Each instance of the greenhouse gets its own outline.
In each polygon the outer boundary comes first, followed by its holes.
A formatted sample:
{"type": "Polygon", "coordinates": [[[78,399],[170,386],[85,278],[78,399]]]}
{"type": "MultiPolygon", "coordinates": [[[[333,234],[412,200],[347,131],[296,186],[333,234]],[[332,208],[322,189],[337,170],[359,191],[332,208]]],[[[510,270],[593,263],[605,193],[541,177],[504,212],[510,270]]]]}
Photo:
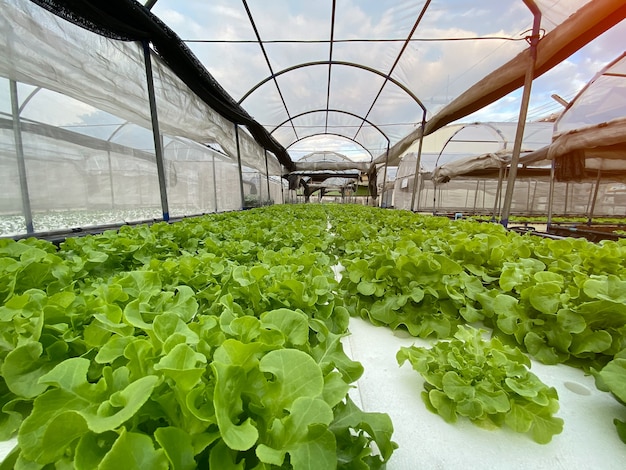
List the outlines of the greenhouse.
{"type": "Polygon", "coordinates": [[[0,469],[297,469],[622,469],[626,458],[626,57],[626,3],[616,0],[324,1],[0,0],[0,409],[0,469]]]}

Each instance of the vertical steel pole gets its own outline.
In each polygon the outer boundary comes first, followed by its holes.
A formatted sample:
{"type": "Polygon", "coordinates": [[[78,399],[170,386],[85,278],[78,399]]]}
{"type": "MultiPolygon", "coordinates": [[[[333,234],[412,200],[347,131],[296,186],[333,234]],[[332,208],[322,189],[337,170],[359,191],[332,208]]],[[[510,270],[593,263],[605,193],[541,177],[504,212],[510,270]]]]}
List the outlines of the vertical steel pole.
{"type": "Polygon", "coordinates": [[[554,184],[555,176],[555,159],[552,159],[551,163],[550,174],[550,180],[548,202],[548,217],[546,230],[548,233],[552,223],[553,209],[554,184]]]}
{"type": "Polygon", "coordinates": [[[472,214],[474,215],[476,214],[476,210],[478,197],[478,193],[480,181],[481,180],[477,179],[474,197],[474,205],[472,214]]]}
{"type": "Polygon", "coordinates": [[[502,163],[499,169],[499,174],[494,201],[493,213],[492,218],[492,222],[497,222],[498,211],[501,195],[502,185],[504,173],[504,166],[502,163]]]}
{"type": "Polygon", "coordinates": [[[593,187],[593,183],[589,183],[590,185],[589,197],[588,198],[586,208],[586,212],[589,213],[590,211],[591,206],[593,197],[593,190],[592,192],[593,187]]]}
{"type": "MultiPolygon", "coordinates": [[[[420,210],[421,200],[421,195],[422,189],[424,186],[424,179],[420,172],[417,174],[415,183],[413,183],[417,185],[417,203],[415,208],[412,208],[412,211],[417,212],[421,211],[420,210]]],[[[414,190],[415,192],[415,188],[414,186],[414,190]]]]}
{"type": "Polygon", "coordinates": [[[527,115],[537,53],[537,45],[539,41],[539,36],[541,20],[541,12],[533,0],[523,0],[534,15],[533,27],[530,40],[529,63],[526,72],[522,99],[512,156],[505,195],[505,199],[501,219],[501,223],[504,227],[508,227],[508,222],[512,200],[517,170],[527,115]]]}
{"type": "Polygon", "coordinates": [[[537,188],[538,184],[538,180],[535,180],[535,182],[532,199],[531,200],[530,215],[532,215],[534,211],[534,206],[536,198],[537,188]]]}
{"type": "Polygon", "coordinates": [[[485,212],[486,200],[486,180],[484,180],[483,183],[483,196],[482,207],[482,211],[480,212],[485,212]]]}
{"type": "Polygon", "coordinates": [[[419,191],[417,191],[417,212],[419,211],[421,191],[421,179],[419,178],[421,163],[422,151],[422,147],[424,135],[424,131],[426,123],[426,111],[424,108],[423,111],[421,126],[422,131],[420,137],[418,145],[418,153],[416,161],[415,174],[415,182],[414,184],[411,202],[411,211],[414,211],[414,206],[416,194],[417,186],[419,182],[419,191]]]}
{"type": "Polygon", "coordinates": [[[282,164],[281,165],[281,173],[280,180],[281,196],[282,204],[286,203],[285,202],[284,195],[284,184],[282,175],[284,171],[282,164]]]}
{"type": "Polygon", "coordinates": [[[269,206],[271,198],[270,187],[269,173],[268,164],[268,153],[266,149],[265,151],[265,166],[266,170],[267,188],[268,193],[267,200],[269,206]]]}
{"type": "Polygon", "coordinates": [[[109,178],[111,197],[111,210],[115,209],[115,193],[114,186],[113,171],[111,157],[111,153],[108,149],[107,154],[108,160],[109,178]]]}
{"type": "Polygon", "coordinates": [[[243,175],[241,157],[238,126],[239,125],[235,124],[235,133],[236,145],[237,157],[239,176],[240,193],[241,201],[241,207],[244,208],[245,200],[243,180],[243,175]]]}
{"type": "Polygon", "coordinates": [[[20,182],[22,206],[22,211],[25,220],[26,232],[30,234],[34,233],[34,228],[32,214],[25,163],[19,111],[19,105],[17,88],[17,84],[14,80],[10,80],[10,89],[12,113],[14,137],[15,143],[18,171],[20,182]]]}
{"type": "Polygon", "coordinates": [[[387,142],[386,156],[384,169],[383,182],[380,207],[382,207],[385,202],[384,197],[385,199],[385,192],[387,176],[387,172],[389,155],[390,146],[390,142],[388,139],[387,142]]]}
{"type": "Polygon", "coordinates": [[[160,196],[163,218],[164,221],[169,221],[170,216],[169,212],[165,174],[164,161],[164,155],[161,135],[160,133],[155,94],[151,58],[149,45],[147,41],[142,41],[144,55],[149,102],[151,115],[153,136],[159,186],[160,190],[160,196]]]}
{"type": "Polygon", "coordinates": [[[593,214],[594,212],[598,194],[600,181],[601,177],[601,171],[599,168],[597,171],[597,177],[595,185],[594,193],[593,194],[593,198],[590,209],[589,210],[589,217],[587,223],[587,225],[591,225],[592,221],[593,214]]]}
{"type": "Polygon", "coordinates": [[[212,165],[213,183],[214,199],[215,211],[217,214],[218,210],[218,205],[217,184],[216,170],[215,159],[215,155],[212,151],[212,165]]]}

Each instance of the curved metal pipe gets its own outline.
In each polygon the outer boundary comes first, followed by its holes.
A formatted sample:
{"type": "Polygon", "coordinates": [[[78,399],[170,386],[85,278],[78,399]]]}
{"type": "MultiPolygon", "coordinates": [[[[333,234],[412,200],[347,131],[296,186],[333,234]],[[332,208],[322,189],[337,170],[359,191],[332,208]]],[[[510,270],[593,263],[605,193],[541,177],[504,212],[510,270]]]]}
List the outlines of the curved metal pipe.
{"type": "Polygon", "coordinates": [[[311,110],[303,112],[285,120],[276,126],[270,131],[270,135],[274,133],[277,129],[281,127],[288,122],[298,118],[306,115],[311,114],[322,112],[328,112],[339,113],[349,115],[361,120],[367,123],[373,127],[380,132],[387,141],[390,142],[390,140],[386,134],[377,125],[360,115],[347,111],[336,109],[318,108],[320,109],[311,110]]]}
{"type": "Polygon", "coordinates": [[[502,132],[494,126],[489,123],[484,123],[476,122],[474,123],[465,124],[461,127],[450,136],[446,141],[439,153],[437,158],[435,162],[435,168],[438,166],[439,160],[444,151],[448,144],[452,141],[455,136],[463,130],[469,127],[476,126],[476,127],[480,126],[484,126],[491,129],[501,137],[503,142],[503,148],[505,148],[508,142],[502,132]]]}
{"type": "Polygon", "coordinates": [[[416,95],[408,88],[399,81],[376,69],[362,64],[347,61],[327,60],[321,61],[314,61],[295,65],[274,73],[259,82],[246,92],[238,102],[240,105],[254,92],[260,87],[269,81],[273,80],[279,76],[302,68],[321,65],[339,65],[357,68],[380,76],[383,78],[388,80],[397,86],[413,99],[424,112],[426,108],[416,95]]]}
{"type": "Polygon", "coordinates": [[[362,144],[354,139],[343,135],[342,134],[325,132],[320,132],[300,138],[290,144],[285,148],[288,149],[295,144],[306,139],[318,136],[325,135],[330,135],[339,137],[344,138],[351,141],[355,143],[359,146],[372,157],[373,157],[372,153],[362,144]]]}

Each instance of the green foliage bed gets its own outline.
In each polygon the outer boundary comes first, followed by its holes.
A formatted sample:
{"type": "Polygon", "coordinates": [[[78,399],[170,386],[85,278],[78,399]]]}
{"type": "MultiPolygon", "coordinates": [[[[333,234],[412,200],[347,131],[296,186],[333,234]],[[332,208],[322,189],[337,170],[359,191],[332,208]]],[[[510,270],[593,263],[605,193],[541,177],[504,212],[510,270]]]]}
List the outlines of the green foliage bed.
{"type": "Polygon", "coordinates": [[[597,372],[608,366],[604,388],[624,397],[623,357],[626,317],[626,245],[612,241],[595,245],[582,240],[548,240],[507,232],[499,226],[355,206],[277,206],[147,226],[125,227],[118,231],[68,240],[58,248],[42,240],[0,241],[0,440],[16,435],[19,443],[0,468],[174,468],[267,469],[382,468],[393,454],[392,425],[387,414],[362,412],[350,399],[347,391],[362,374],[362,366],[345,355],[340,339],[347,334],[349,315],[365,317],[374,324],[406,329],[416,336],[450,340],[460,324],[478,324],[492,329],[504,344],[517,347],[545,363],[567,362],[597,372]],[[346,267],[339,281],[332,269],[338,265],[346,267]]]}

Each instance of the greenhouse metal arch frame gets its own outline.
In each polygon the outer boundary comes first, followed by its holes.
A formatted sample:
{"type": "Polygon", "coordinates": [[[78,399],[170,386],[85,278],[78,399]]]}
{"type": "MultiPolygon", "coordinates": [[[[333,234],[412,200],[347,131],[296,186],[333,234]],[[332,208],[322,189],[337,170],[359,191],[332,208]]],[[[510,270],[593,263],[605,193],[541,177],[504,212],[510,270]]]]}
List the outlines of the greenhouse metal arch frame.
{"type": "MultiPolygon", "coordinates": [[[[280,91],[280,88],[276,82],[276,78],[284,74],[292,72],[304,68],[325,65],[331,67],[334,65],[350,67],[363,70],[381,77],[385,80],[384,86],[388,80],[398,87],[416,103],[421,109],[423,114],[424,120],[427,113],[427,109],[419,98],[407,87],[397,80],[381,71],[363,64],[345,61],[331,60],[325,61],[315,61],[302,63],[283,69],[268,76],[260,81],[251,88],[239,99],[238,104],[242,105],[245,100],[262,86],[273,80],[280,91]]],[[[289,118],[273,129],[272,133],[289,121],[293,127],[293,120],[296,118],[288,114],[289,118]]],[[[356,113],[346,112],[362,120],[362,123],[368,122],[368,116],[357,116],[356,113]]],[[[361,126],[352,139],[356,139],[362,127],[361,126]]],[[[390,144],[388,137],[385,133],[381,133],[390,144]]],[[[322,109],[329,113],[332,109],[328,108],[322,109]]],[[[380,91],[370,109],[370,112],[376,100],[380,94],[380,91]]],[[[373,126],[380,131],[377,126],[373,126]]]]}
{"type": "MultiPolygon", "coordinates": [[[[322,108],[324,109],[316,109],[303,112],[290,118],[275,126],[270,132],[270,135],[289,121],[293,122],[297,118],[311,114],[323,112],[330,113],[338,113],[351,116],[361,120],[376,129],[385,139],[387,143],[387,153],[389,150],[391,141],[388,135],[378,126],[365,117],[349,111],[334,109],[322,108]]],[[[286,147],[288,148],[305,139],[319,135],[333,135],[345,138],[360,146],[365,151],[370,155],[370,164],[373,159],[372,153],[362,144],[354,138],[341,134],[329,134],[327,128],[324,133],[309,135],[296,140],[286,147]]],[[[381,196],[381,198],[384,197],[385,187],[385,183],[387,176],[388,163],[386,160],[384,168],[383,185],[381,196]]]]}

